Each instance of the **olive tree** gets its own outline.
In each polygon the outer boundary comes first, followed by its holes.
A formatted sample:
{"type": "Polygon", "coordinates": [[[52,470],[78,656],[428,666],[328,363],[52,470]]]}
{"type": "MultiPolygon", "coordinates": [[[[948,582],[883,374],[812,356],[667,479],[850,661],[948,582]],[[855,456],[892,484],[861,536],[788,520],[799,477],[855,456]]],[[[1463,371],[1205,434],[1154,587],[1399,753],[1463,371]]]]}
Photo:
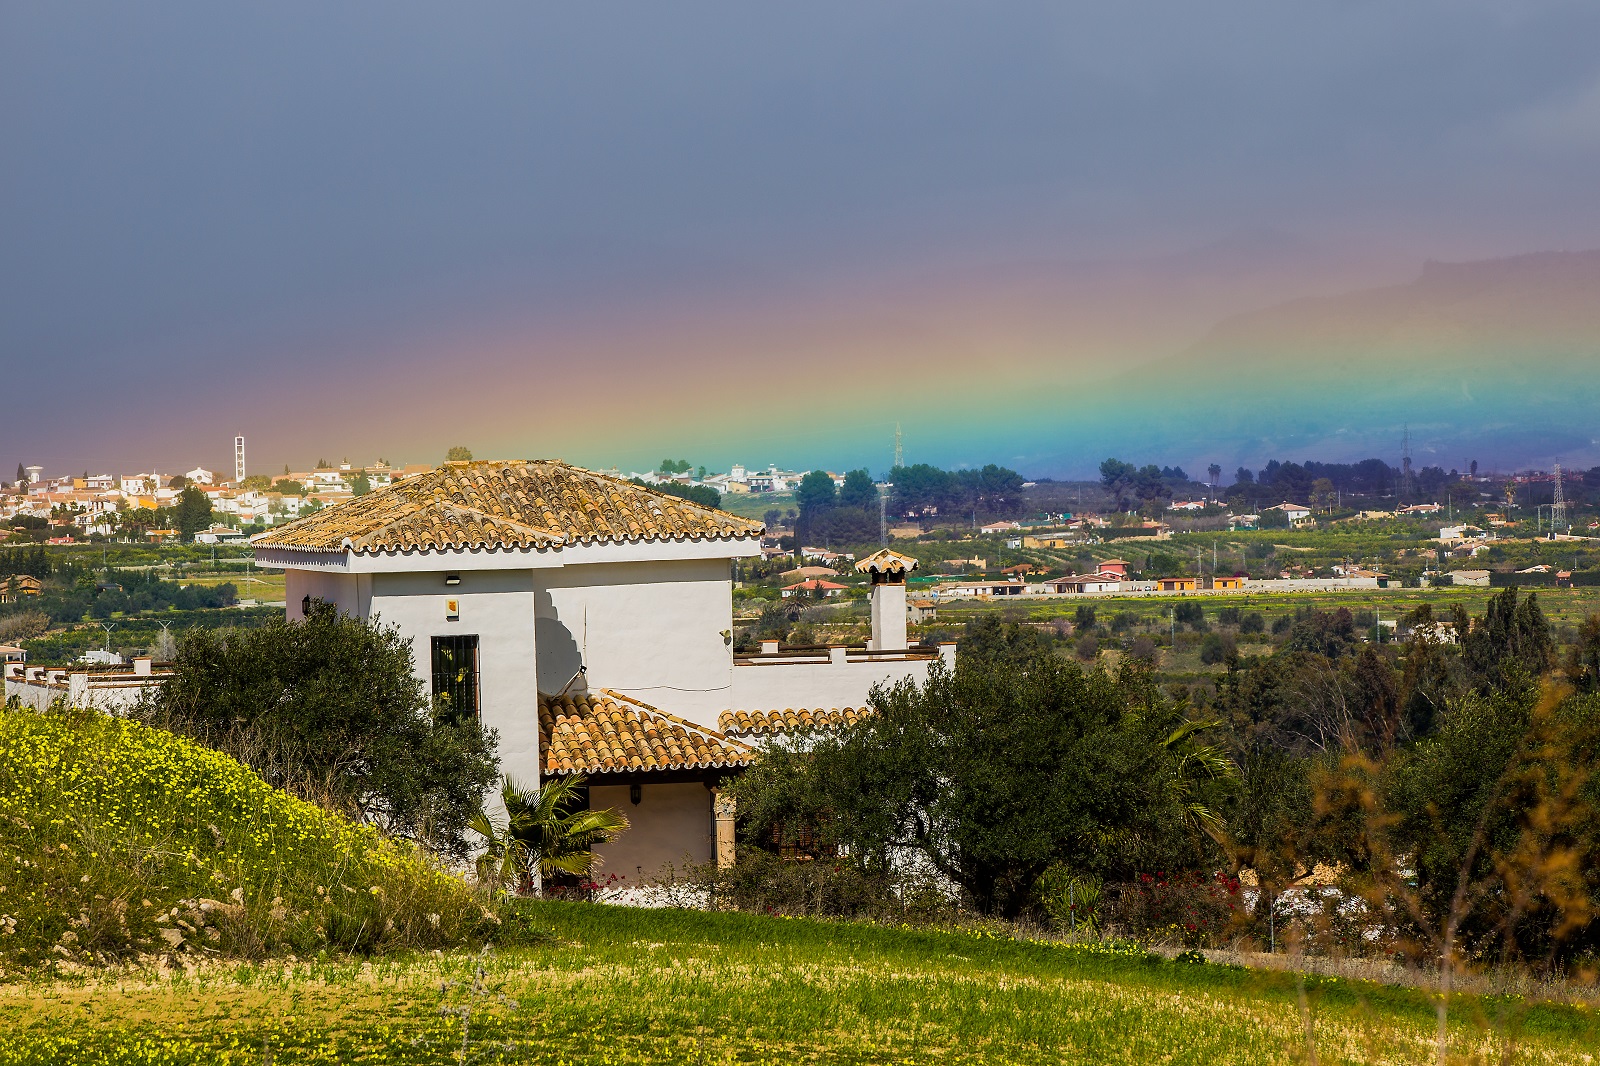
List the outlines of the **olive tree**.
{"type": "Polygon", "coordinates": [[[260,628],[245,630],[190,630],[178,644],[173,676],[149,696],[138,712],[147,722],[185,734],[240,759],[273,784],[449,854],[464,853],[463,833],[487,790],[497,781],[496,735],[473,721],[450,721],[436,716],[422,681],[414,674],[411,644],[392,627],[340,615],[332,605],[315,602],[303,621],[274,620],[260,628]]]}

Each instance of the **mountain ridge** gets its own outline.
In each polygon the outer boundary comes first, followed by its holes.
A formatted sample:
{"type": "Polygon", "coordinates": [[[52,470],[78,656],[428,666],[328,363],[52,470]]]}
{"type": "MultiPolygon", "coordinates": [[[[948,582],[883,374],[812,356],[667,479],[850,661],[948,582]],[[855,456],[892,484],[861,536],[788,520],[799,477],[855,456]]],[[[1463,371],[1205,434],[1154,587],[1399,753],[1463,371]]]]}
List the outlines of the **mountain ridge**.
{"type": "Polygon", "coordinates": [[[1173,356],[1132,369],[1117,380],[1115,392],[1134,399],[1088,415],[1073,435],[1109,448],[1136,436],[1163,454],[1189,462],[1259,463],[1270,457],[1342,461],[1375,455],[1397,461],[1403,427],[1409,427],[1421,460],[1434,453],[1449,467],[1471,454],[1506,465],[1544,465],[1558,457],[1570,462],[1600,462],[1593,430],[1600,389],[1600,250],[1540,252],[1467,262],[1426,261],[1411,282],[1295,299],[1221,320],[1193,344],[1173,356]]]}

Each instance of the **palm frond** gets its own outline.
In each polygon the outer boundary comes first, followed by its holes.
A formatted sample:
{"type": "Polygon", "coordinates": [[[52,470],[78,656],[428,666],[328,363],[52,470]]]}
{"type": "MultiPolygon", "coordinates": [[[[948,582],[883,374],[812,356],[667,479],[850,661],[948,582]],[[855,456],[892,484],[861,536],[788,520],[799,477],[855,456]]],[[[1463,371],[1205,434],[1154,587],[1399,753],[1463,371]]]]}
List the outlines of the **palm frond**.
{"type": "Polygon", "coordinates": [[[510,776],[502,781],[501,797],[506,815],[503,829],[481,810],[468,825],[486,840],[486,850],[479,863],[480,877],[503,884],[518,883],[535,864],[544,876],[587,874],[599,861],[591,848],[608,841],[630,826],[626,816],[614,810],[590,810],[584,804],[585,777],[579,773],[550,779],[538,788],[529,788],[510,776]]]}
{"type": "Polygon", "coordinates": [[[612,809],[588,810],[578,812],[563,823],[563,833],[576,837],[611,836],[626,830],[630,824],[626,816],[612,809]]]}
{"type": "Polygon", "coordinates": [[[480,809],[467,823],[467,828],[485,839],[491,846],[499,842],[503,831],[497,828],[486,813],[480,809]]]}
{"type": "Polygon", "coordinates": [[[540,864],[541,874],[546,877],[561,873],[580,877],[588,874],[598,861],[594,853],[587,850],[578,850],[568,854],[547,856],[542,859],[540,864]]]}

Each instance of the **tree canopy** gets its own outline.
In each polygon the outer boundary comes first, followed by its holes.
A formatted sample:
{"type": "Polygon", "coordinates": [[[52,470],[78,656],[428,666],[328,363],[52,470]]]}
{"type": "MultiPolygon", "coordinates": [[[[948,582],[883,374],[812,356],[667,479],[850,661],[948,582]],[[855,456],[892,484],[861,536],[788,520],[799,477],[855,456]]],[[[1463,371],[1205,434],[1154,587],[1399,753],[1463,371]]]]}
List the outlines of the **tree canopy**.
{"type": "Polygon", "coordinates": [[[666,495],[677,497],[707,507],[717,508],[721,506],[721,495],[714,487],[703,485],[684,485],[673,482],[660,482],[653,484],[647,482],[640,478],[632,478],[632,483],[666,495]]]}
{"type": "Polygon", "coordinates": [[[1017,517],[1024,504],[1023,488],[1024,480],[1016,471],[992,464],[973,470],[948,471],[926,464],[916,464],[911,466],[897,467],[889,473],[893,488],[890,505],[896,516],[919,517],[932,514],[955,515],[974,513],[988,517],[1017,517]]]}
{"type": "Polygon", "coordinates": [[[830,545],[861,544],[876,540],[879,534],[879,518],[876,507],[878,493],[875,485],[865,468],[846,473],[842,487],[837,487],[832,476],[827,471],[815,470],[807,473],[796,487],[795,495],[799,510],[795,523],[796,535],[802,543],[824,542],[830,545]]]}
{"type": "Polygon", "coordinates": [[[188,541],[193,539],[194,535],[208,528],[211,522],[212,506],[206,494],[197,488],[191,486],[184,489],[179,498],[175,508],[176,526],[183,540],[188,541]]]}
{"type": "Polygon", "coordinates": [[[907,680],[872,691],[873,715],[837,737],[824,738],[808,753],[773,751],[737,786],[749,840],[761,841],[806,827],[870,870],[925,862],[959,886],[970,905],[985,913],[1014,916],[1030,905],[1036,880],[1054,864],[1094,877],[1127,877],[1140,870],[1182,867],[1215,847],[1193,820],[1217,782],[1192,756],[1199,749],[1180,715],[1160,697],[1145,671],[1136,667],[1111,676],[1050,655],[1018,627],[1005,628],[991,618],[971,634],[953,672],[936,662],[923,685],[907,680]]]}
{"type": "Polygon", "coordinates": [[[1116,497],[1118,508],[1123,510],[1132,500],[1145,505],[1171,498],[1175,488],[1188,484],[1188,477],[1181,467],[1160,467],[1150,463],[1142,467],[1113,458],[1108,458],[1100,464],[1099,471],[1101,484],[1116,497]]]}
{"type": "Polygon", "coordinates": [[[186,734],[241,759],[272,784],[336,806],[399,835],[422,840],[448,853],[464,854],[463,832],[485,792],[497,780],[496,736],[475,722],[436,722],[424,684],[414,673],[411,644],[393,629],[340,615],[333,606],[316,601],[304,621],[275,620],[257,629],[220,631],[193,628],[180,641],[172,677],[152,693],[139,714],[154,724],[186,734]]]}

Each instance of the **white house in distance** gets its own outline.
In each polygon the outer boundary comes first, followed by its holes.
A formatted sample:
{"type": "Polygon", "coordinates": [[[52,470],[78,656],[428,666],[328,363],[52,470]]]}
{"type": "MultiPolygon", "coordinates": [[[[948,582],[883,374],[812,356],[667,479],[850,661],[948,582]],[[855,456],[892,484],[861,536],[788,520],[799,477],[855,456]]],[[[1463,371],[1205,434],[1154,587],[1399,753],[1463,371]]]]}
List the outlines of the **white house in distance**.
{"type": "Polygon", "coordinates": [[[1299,524],[1310,519],[1312,513],[1308,507],[1293,503],[1286,503],[1265,508],[1269,511],[1281,511],[1291,526],[1299,524]]]}
{"type": "Polygon", "coordinates": [[[319,599],[354,617],[381,619],[412,641],[417,672],[440,702],[498,731],[502,771],[524,783],[577,771],[588,775],[591,804],[628,814],[634,828],[600,850],[606,871],[630,880],[647,879],[666,864],[731,857],[732,811],[717,801],[717,786],[757,756],[754,747],[725,731],[802,706],[826,721],[858,714],[875,682],[924,676],[931,662],[954,651],[907,648],[903,573],[916,562],[884,551],[857,565],[873,573],[873,640],[867,649],[836,647],[787,652],[771,644],[760,655],[736,656],[733,649],[732,562],[759,555],[762,524],[557,461],[456,462],[284,525],[252,539],[257,564],[286,570],[287,616],[296,620],[319,599]],[[900,572],[882,580],[868,563],[900,572]],[[898,620],[879,616],[897,605],[898,620]]]}

